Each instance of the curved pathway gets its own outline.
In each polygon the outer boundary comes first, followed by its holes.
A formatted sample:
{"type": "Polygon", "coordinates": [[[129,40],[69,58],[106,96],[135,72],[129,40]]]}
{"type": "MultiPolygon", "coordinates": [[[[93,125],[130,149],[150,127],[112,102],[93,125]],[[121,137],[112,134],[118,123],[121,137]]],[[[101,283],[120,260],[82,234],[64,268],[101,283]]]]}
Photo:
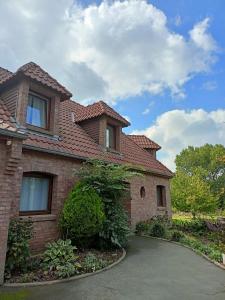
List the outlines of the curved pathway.
{"type": "Polygon", "coordinates": [[[141,237],[135,237],[131,240],[126,259],[118,265],[110,270],[83,279],[70,282],[47,286],[34,287],[27,289],[29,296],[25,299],[34,300],[111,300],[143,300],[147,299],[158,300],[174,300],[178,299],[205,300],[225,300],[225,271],[219,268],[196,254],[190,250],[174,244],[159,240],[141,237]]]}

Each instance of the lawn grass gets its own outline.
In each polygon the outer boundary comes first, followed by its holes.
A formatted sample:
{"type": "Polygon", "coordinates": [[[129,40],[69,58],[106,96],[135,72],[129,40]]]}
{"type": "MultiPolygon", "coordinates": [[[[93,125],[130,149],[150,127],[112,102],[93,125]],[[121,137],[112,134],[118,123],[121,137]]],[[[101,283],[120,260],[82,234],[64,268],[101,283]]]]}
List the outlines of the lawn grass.
{"type": "MultiPolygon", "coordinates": [[[[193,217],[191,213],[178,212],[174,212],[172,215],[172,219],[175,220],[180,220],[189,221],[193,220],[193,217]]],[[[219,211],[218,213],[214,214],[207,215],[203,214],[199,214],[198,217],[198,218],[210,220],[216,220],[221,217],[225,217],[225,211],[219,211]]]]}

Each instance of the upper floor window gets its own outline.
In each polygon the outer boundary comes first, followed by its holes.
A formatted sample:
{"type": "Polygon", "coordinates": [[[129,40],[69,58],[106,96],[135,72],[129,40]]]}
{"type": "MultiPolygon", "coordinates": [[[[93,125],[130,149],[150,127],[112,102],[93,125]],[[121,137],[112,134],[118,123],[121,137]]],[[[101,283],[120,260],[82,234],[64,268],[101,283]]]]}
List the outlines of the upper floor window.
{"type": "Polygon", "coordinates": [[[49,103],[49,99],[44,98],[37,95],[33,93],[30,93],[28,99],[27,113],[26,122],[31,125],[45,129],[49,128],[48,127],[48,119],[49,103]]]}
{"type": "Polygon", "coordinates": [[[140,195],[142,199],[144,199],[146,194],[145,189],[145,188],[143,185],[140,189],[140,195]]]}
{"type": "Polygon", "coordinates": [[[116,147],[116,130],[114,126],[108,125],[107,124],[106,131],[106,147],[108,148],[115,149],[116,147]]]}
{"type": "Polygon", "coordinates": [[[166,205],[166,193],[165,186],[159,185],[157,185],[157,206],[160,207],[165,207],[166,205]]]}
{"type": "Polygon", "coordinates": [[[50,213],[51,205],[51,200],[52,194],[51,196],[52,186],[52,176],[44,174],[36,173],[24,173],[22,183],[22,187],[20,199],[20,214],[43,214],[50,213]]]}

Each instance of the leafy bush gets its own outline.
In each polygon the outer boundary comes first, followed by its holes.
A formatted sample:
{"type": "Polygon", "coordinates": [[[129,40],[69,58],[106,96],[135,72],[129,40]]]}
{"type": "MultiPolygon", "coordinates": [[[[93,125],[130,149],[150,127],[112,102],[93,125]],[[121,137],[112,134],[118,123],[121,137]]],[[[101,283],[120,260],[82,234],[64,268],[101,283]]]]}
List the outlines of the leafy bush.
{"type": "Polygon", "coordinates": [[[125,247],[127,244],[127,238],[130,233],[130,229],[128,223],[128,217],[124,209],[120,203],[115,203],[112,205],[107,206],[106,213],[106,218],[104,222],[103,223],[103,227],[101,231],[99,233],[101,245],[105,248],[114,246],[119,247],[125,247]]]}
{"type": "Polygon", "coordinates": [[[183,232],[176,230],[174,230],[171,235],[171,240],[173,241],[180,242],[185,236],[183,233],[183,232]]]}
{"type": "Polygon", "coordinates": [[[42,266],[46,271],[50,272],[54,272],[57,276],[62,278],[71,276],[76,273],[77,273],[80,266],[76,261],[78,257],[74,254],[76,247],[71,245],[71,240],[59,240],[55,242],[53,242],[48,244],[43,256],[43,261],[42,266]]]}
{"type": "Polygon", "coordinates": [[[100,197],[92,187],[88,187],[83,183],[78,183],[72,190],[69,195],[64,205],[60,224],[64,232],[67,236],[78,244],[84,245],[87,244],[91,237],[97,234],[101,230],[103,226],[103,222],[105,218],[103,207],[102,199],[100,197]]]}
{"type": "Polygon", "coordinates": [[[136,224],[136,233],[138,234],[145,233],[149,232],[150,224],[146,222],[142,221],[136,224]]]}
{"type": "Polygon", "coordinates": [[[199,219],[185,220],[179,220],[177,219],[172,221],[172,225],[175,229],[190,233],[196,233],[200,235],[207,231],[207,228],[205,223],[204,220],[199,219]]]}
{"type": "Polygon", "coordinates": [[[30,220],[12,219],[9,224],[8,239],[6,259],[6,267],[5,265],[6,276],[9,277],[14,271],[19,270],[25,272],[28,266],[28,260],[30,256],[29,241],[32,236],[33,225],[30,220]]]}
{"type": "Polygon", "coordinates": [[[156,223],[153,224],[150,230],[150,235],[154,237],[165,237],[166,233],[166,229],[165,229],[164,225],[161,224],[156,222],[156,223]]]}
{"type": "Polygon", "coordinates": [[[130,178],[134,176],[141,176],[139,172],[131,171],[129,166],[112,164],[106,164],[105,162],[97,160],[89,160],[75,173],[80,177],[82,182],[88,187],[94,188],[98,193],[102,199],[104,204],[104,210],[106,218],[103,224],[103,228],[100,233],[100,246],[108,248],[114,246],[119,247],[123,247],[127,244],[128,236],[130,233],[128,217],[124,209],[122,204],[128,190],[127,181],[130,178]]]}
{"type": "Polygon", "coordinates": [[[92,253],[88,253],[84,260],[83,267],[87,272],[94,272],[103,268],[106,267],[107,263],[107,262],[103,260],[98,258],[97,256],[92,253]]]}
{"type": "Polygon", "coordinates": [[[222,261],[222,254],[214,245],[210,244],[204,244],[200,241],[195,239],[196,238],[188,237],[186,236],[184,240],[183,238],[183,243],[187,245],[196,250],[196,252],[205,254],[206,255],[210,258],[215,261],[220,262],[222,261]]]}

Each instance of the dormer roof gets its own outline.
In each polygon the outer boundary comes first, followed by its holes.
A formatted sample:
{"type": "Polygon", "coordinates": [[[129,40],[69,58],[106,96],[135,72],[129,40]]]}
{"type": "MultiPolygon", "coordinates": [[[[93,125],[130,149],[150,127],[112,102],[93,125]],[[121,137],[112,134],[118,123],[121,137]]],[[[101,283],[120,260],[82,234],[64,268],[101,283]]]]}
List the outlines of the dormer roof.
{"type": "Polygon", "coordinates": [[[162,146],[160,146],[155,142],[150,139],[144,135],[128,135],[131,139],[143,149],[153,149],[157,151],[162,148],[160,147],[162,146]]]}
{"type": "Polygon", "coordinates": [[[77,123],[104,115],[108,116],[122,123],[124,128],[130,125],[130,123],[123,117],[112,108],[109,106],[103,101],[100,101],[95,103],[81,108],[83,109],[78,110],[75,115],[75,122],[77,123]]]}
{"type": "Polygon", "coordinates": [[[21,67],[14,73],[2,68],[0,68],[0,84],[6,83],[8,81],[14,79],[21,74],[28,78],[38,82],[52,89],[61,94],[61,99],[65,100],[70,98],[73,95],[55,79],[40,67],[40,66],[33,62],[29,62],[21,67]]]}

